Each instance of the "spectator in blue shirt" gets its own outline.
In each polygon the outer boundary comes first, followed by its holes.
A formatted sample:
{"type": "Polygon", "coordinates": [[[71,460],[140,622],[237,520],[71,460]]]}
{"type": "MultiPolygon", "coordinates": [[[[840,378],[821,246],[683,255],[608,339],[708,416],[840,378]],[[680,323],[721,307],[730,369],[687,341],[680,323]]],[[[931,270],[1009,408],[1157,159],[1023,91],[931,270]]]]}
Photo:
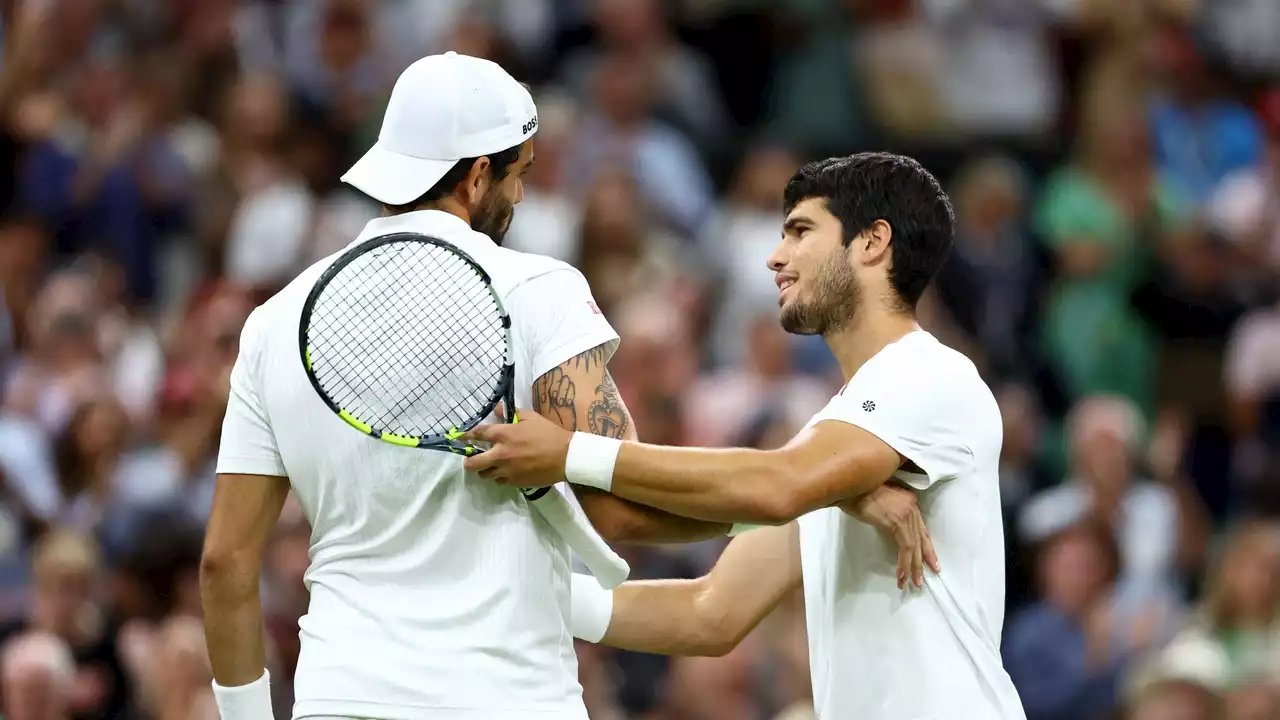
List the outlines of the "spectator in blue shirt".
{"type": "Polygon", "coordinates": [[[1249,108],[1235,101],[1221,98],[1216,91],[1213,74],[1191,42],[1183,37],[1169,41],[1164,58],[1169,85],[1169,93],[1155,102],[1150,111],[1151,133],[1158,166],[1199,204],[1206,202],[1219,182],[1231,172],[1254,166],[1261,159],[1265,144],[1261,126],[1249,108]]]}
{"type": "Polygon", "coordinates": [[[1041,600],[1013,616],[1007,626],[1003,651],[1005,665],[1021,696],[1028,720],[1093,720],[1106,717],[1115,708],[1118,692],[1129,662],[1144,649],[1161,629],[1159,619],[1150,615],[1130,616],[1113,593],[1119,560],[1114,540],[1105,524],[1084,523],[1065,530],[1043,543],[1036,568],[1041,590],[1041,600]]]}
{"type": "Polygon", "coordinates": [[[55,229],[58,251],[69,254],[94,249],[118,261],[124,267],[130,299],[146,302],[155,294],[158,250],[165,236],[185,226],[189,210],[190,172],[174,150],[156,108],[131,98],[128,92],[129,73],[118,60],[106,59],[90,64],[79,79],[73,113],[64,118],[51,135],[31,145],[20,171],[22,201],[55,229]]]}

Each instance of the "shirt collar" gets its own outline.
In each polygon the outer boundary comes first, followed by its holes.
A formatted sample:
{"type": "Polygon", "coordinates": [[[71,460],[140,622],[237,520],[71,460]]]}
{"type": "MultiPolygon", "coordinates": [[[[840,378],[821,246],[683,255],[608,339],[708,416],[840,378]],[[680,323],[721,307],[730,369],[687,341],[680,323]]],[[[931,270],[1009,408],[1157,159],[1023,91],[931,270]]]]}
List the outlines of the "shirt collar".
{"type": "Polygon", "coordinates": [[[349,248],[377,237],[399,232],[410,232],[436,236],[464,249],[468,246],[496,247],[491,238],[472,229],[469,224],[460,217],[444,211],[433,209],[425,209],[388,216],[377,217],[369,221],[362,232],[348,247],[349,248]]]}

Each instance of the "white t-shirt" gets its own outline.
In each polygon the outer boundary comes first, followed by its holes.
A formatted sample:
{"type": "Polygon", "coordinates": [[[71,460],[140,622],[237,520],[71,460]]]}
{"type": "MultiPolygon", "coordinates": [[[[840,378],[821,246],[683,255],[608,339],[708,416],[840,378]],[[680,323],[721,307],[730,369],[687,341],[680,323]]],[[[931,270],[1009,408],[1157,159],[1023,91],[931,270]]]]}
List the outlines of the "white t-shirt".
{"type": "MultiPolygon", "coordinates": [[[[459,456],[390,445],[355,432],[325,406],[305,377],[297,346],[300,309],[316,278],[331,261],[329,257],[310,268],[251,315],[244,329],[222,436],[217,472],[287,476],[313,528],[306,583],[311,593],[309,611],[300,621],[301,651],[296,677],[294,718],[322,716],[376,717],[390,720],[586,719],[572,638],[568,628],[570,555],[567,547],[516,490],[466,477],[459,456]]],[[[605,343],[615,350],[618,336],[596,307],[583,275],[560,261],[501,248],[454,216],[434,210],[372,220],[355,242],[395,232],[414,231],[442,237],[468,253],[488,271],[513,320],[518,406],[529,407],[533,380],[571,357],[605,343]]]]}
{"type": "Polygon", "coordinates": [[[896,583],[897,548],[891,538],[835,508],[817,511],[800,518],[800,536],[814,700],[818,718],[883,718],[895,720],[1023,720],[1025,716],[1016,690],[1002,664],[1000,648],[1005,596],[1004,546],[997,466],[1002,440],[1002,424],[996,401],[969,359],[919,330],[890,345],[868,361],[809,425],[828,420],[852,423],[874,434],[922,469],[924,474],[899,471],[895,476],[920,492],[920,506],[943,568],[939,576],[927,571],[923,591],[899,590],[896,583]]]}

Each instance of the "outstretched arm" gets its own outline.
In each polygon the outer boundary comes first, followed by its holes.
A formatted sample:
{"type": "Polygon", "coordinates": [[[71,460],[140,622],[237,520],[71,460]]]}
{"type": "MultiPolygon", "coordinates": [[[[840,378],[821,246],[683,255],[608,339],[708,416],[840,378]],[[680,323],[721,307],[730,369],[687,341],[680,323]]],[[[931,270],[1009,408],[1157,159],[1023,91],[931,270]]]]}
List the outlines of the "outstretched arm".
{"type": "MultiPolygon", "coordinates": [[[[607,345],[600,345],[573,357],[539,377],[533,385],[534,410],[565,430],[586,432],[594,435],[625,440],[636,440],[636,428],[607,368],[607,345]]],[[[725,535],[731,527],[728,523],[707,522],[679,516],[651,507],[643,506],[595,488],[575,485],[574,491],[594,527],[606,540],[659,543],[693,542],[725,535]]]]}
{"type": "Polygon", "coordinates": [[[777,450],[683,448],[656,446],[566,432],[532,416],[519,425],[485,426],[472,431],[476,438],[494,443],[488,452],[465,460],[467,469],[500,482],[535,488],[564,478],[676,514],[709,521],[782,525],[808,512],[867,495],[896,475],[917,491],[965,474],[974,466],[973,441],[989,447],[998,428],[998,417],[988,393],[976,387],[980,380],[924,354],[906,352],[871,359],[819,415],[818,421],[777,450]]]}
{"type": "Polygon", "coordinates": [[[805,430],[778,450],[676,448],[627,443],[618,451],[609,491],[628,499],[681,514],[709,520],[753,522],[775,525],[786,523],[806,513],[870,493],[887,482],[905,461],[894,449],[861,427],[837,421],[825,421],[805,430]]]}
{"type": "Polygon", "coordinates": [[[517,426],[480,426],[471,433],[475,438],[495,443],[491,450],[466,460],[467,469],[499,482],[523,486],[545,485],[567,476],[571,481],[593,484],[623,498],[672,513],[708,521],[782,525],[806,513],[870,493],[888,481],[906,460],[891,446],[861,427],[840,421],[823,421],[803,431],[785,446],[777,450],[686,448],[649,445],[634,442],[610,443],[597,448],[573,438],[578,461],[566,468],[571,436],[530,414],[517,426]]]}
{"type": "Polygon", "coordinates": [[[746,532],[730,542],[711,572],[696,580],[629,581],[612,591],[612,597],[591,580],[574,582],[573,623],[576,637],[628,650],[669,655],[719,656],[733,650],[781,601],[786,594],[802,584],[797,524],[765,528],[746,532]]]}

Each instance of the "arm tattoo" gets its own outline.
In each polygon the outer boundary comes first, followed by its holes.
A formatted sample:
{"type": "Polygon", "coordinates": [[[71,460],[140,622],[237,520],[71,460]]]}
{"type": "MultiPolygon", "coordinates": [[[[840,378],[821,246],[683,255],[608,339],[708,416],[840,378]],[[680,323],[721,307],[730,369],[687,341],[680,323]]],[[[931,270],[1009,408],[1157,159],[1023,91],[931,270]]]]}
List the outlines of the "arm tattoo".
{"type": "Polygon", "coordinates": [[[606,356],[606,352],[607,344],[603,344],[578,355],[573,358],[565,364],[570,366],[574,369],[586,373],[590,372],[597,367],[603,367],[606,356]]]}
{"type": "Polygon", "coordinates": [[[533,410],[572,432],[580,429],[574,376],[583,381],[584,373],[589,377],[598,372],[601,376],[587,407],[586,430],[594,434],[621,439],[628,429],[630,420],[616,385],[605,367],[606,346],[602,345],[577,355],[538,378],[533,385],[533,410]]]}
{"type": "Polygon", "coordinates": [[[627,430],[629,419],[616,385],[609,373],[605,370],[602,383],[597,387],[595,397],[588,409],[588,429],[593,434],[614,438],[621,438],[627,430]]]}
{"type": "Polygon", "coordinates": [[[533,403],[536,412],[556,422],[567,430],[573,431],[577,429],[576,390],[574,382],[564,371],[564,365],[553,369],[539,378],[534,384],[533,403]]]}

